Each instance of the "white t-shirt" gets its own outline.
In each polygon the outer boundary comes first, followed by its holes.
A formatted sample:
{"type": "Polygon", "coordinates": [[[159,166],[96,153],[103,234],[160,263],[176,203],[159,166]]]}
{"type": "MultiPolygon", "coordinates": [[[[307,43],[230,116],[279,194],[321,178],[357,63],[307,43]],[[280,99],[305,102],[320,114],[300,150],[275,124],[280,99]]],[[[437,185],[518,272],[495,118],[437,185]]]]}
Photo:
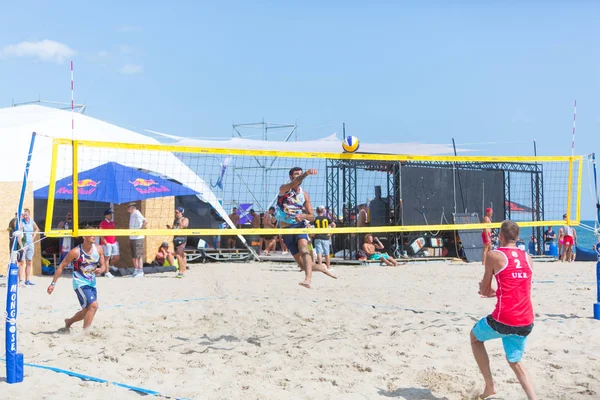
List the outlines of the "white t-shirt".
{"type": "MultiPolygon", "coordinates": [[[[139,210],[136,209],[133,213],[130,214],[129,229],[140,229],[142,226],[145,219],[144,217],[139,210]]],[[[130,236],[130,239],[144,239],[145,236],[130,236]]]]}

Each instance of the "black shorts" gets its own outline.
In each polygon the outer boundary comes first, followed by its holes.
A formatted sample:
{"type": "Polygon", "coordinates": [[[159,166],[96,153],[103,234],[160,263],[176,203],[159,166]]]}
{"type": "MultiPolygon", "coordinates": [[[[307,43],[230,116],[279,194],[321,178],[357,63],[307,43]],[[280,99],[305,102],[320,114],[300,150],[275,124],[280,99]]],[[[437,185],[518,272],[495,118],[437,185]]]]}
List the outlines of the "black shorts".
{"type": "Polygon", "coordinates": [[[518,327],[514,326],[510,326],[499,322],[494,319],[489,314],[486,318],[488,325],[495,331],[501,334],[506,335],[516,335],[525,337],[529,335],[532,331],[534,324],[532,324],[525,326],[520,326],[518,327]]]}
{"type": "Polygon", "coordinates": [[[173,241],[175,251],[178,255],[183,256],[185,255],[185,247],[187,243],[187,237],[175,237],[173,241]]]}
{"type": "MultiPolygon", "coordinates": [[[[16,250],[17,254],[16,259],[17,257],[17,262],[20,262],[24,260],[24,251],[20,250],[22,249],[18,249],[16,250]]],[[[11,238],[9,242],[9,253],[12,252],[13,247],[14,243],[13,243],[15,239],[13,238],[11,238]]]]}

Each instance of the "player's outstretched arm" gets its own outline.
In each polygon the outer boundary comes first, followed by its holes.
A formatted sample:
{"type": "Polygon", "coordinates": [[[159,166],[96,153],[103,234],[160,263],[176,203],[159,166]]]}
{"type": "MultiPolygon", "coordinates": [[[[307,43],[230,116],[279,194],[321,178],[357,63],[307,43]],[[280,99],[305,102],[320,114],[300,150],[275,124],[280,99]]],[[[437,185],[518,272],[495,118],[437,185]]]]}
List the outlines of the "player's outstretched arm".
{"type": "Polygon", "coordinates": [[[280,186],[279,195],[283,195],[291,189],[298,186],[302,183],[304,179],[310,175],[315,175],[318,173],[316,169],[309,169],[288,183],[285,184],[280,186]]]}

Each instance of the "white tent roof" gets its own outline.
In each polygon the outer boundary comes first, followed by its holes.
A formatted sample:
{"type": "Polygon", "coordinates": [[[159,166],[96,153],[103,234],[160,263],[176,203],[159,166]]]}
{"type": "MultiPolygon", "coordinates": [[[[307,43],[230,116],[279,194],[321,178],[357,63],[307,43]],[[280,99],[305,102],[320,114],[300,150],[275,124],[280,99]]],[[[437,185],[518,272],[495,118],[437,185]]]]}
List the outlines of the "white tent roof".
{"type": "MultiPolygon", "coordinates": [[[[234,138],[227,140],[206,140],[198,139],[180,138],[174,145],[192,146],[210,148],[224,148],[247,149],[304,152],[343,153],[341,141],[335,134],[317,140],[305,141],[292,141],[288,142],[280,141],[267,141],[238,138],[234,138]]],[[[436,155],[453,153],[453,149],[451,145],[437,144],[426,144],[414,142],[400,143],[384,143],[380,144],[372,143],[368,143],[365,138],[359,138],[360,142],[359,153],[389,154],[408,155],[436,155]]],[[[174,138],[170,134],[164,136],[174,138]]]]}
{"type": "MultiPolygon", "coordinates": [[[[32,131],[37,133],[29,175],[29,180],[35,189],[48,185],[50,177],[52,138],[71,138],[71,112],[38,105],[23,106],[0,109],[0,139],[3,144],[0,148],[0,157],[6,166],[0,170],[0,182],[22,182],[32,131]]],[[[227,214],[208,185],[172,153],[164,152],[146,152],[103,149],[83,148],[79,156],[80,163],[79,170],[83,171],[113,161],[135,168],[142,168],[157,172],[182,183],[199,193],[200,198],[211,205],[230,223],[227,214]]],[[[86,140],[148,144],[160,144],[156,139],[74,112],[75,139],[86,140]]],[[[71,151],[64,151],[59,156],[62,167],[71,165],[71,151]]],[[[58,168],[56,180],[72,175],[69,168],[58,168]]]]}

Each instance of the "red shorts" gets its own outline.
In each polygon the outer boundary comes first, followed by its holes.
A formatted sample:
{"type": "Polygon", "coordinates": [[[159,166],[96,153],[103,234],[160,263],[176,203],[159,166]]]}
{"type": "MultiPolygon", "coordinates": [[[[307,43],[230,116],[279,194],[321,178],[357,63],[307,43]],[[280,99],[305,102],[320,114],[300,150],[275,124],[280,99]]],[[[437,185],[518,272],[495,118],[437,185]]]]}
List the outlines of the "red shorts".
{"type": "Polygon", "coordinates": [[[484,245],[489,244],[491,242],[490,237],[488,233],[484,231],[483,233],[482,231],[482,240],[484,245]]]}
{"type": "Polygon", "coordinates": [[[571,236],[565,235],[564,238],[564,245],[567,246],[572,246],[574,244],[573,237],[571,236]]]}

